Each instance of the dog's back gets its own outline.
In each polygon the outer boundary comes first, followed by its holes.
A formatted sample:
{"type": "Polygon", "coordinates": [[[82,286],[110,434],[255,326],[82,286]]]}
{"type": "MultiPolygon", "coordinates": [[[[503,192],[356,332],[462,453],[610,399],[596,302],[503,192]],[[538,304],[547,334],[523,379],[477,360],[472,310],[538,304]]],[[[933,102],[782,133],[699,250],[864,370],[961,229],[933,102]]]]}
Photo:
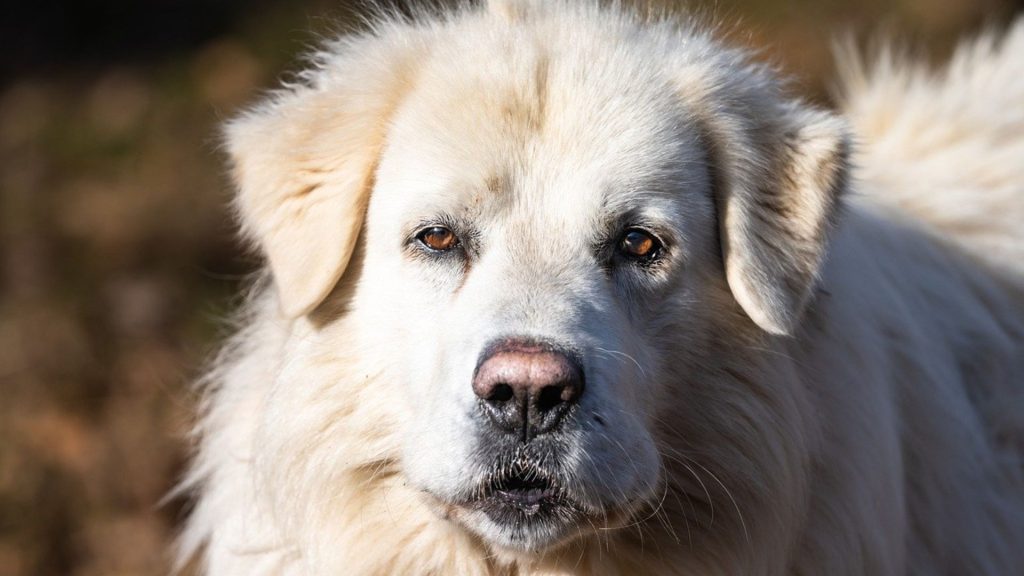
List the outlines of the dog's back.
{"type": "Polygon", "coordinates": [[[844,115],[851,124],[858,141],[856,176],[859,181],[858,192],[866,202],[901,211],[937,229],[941,236],[951,239],[999,270],[1024,274],[1024,18],[1019,18],[1004,34],[990,33],[959,47],[945,70],[931,71],[900,56],[892,49],[885,49],[869,68],[849,49],[839,58],[844,115]]]}
{"type": "MultiPolygon", "coordinates": [[[[888,467],[900,474],[903,495],[871,509],[863,530],[903,521],[910,537],[900,565],[919,574],[1016,574],[1024,570],[1024,353],[1024,19],[1019,19],[1004,35],[990,34],[960,46],[947,69],[936,73],[886,52],[870,67],[848,54],[839,59],[843,72],[843,107],[856,139],[853,194],[823,274],[824,291],[792,353],[808,364],[808,372],[844,372],[835,368],[847,364],[849,380],[832,391],[861,387],[832,417],[831,431],[845,429],[855,403],[874,393],[891,396],[890,415],[876,414],[875,424],[893,423],[890,433],[862,430],[862,443],[873,445],[870,459],[858,462],[853,454],[837,456],[831,467],[857,479],[859,466],[888,467]],[[886,441],[898,435],[898,445],[886,441]]],[[[860,491],[871,481],[861,478],[847,488],[860,491]]],[[[842,506],[823,501],[819,507],[839,512],[842,506]]],[[[849,522],[864,511],[840,511],[849,522]]],[[[862,573],[876,573],[879,565],[864,564],[862,573]]]]}

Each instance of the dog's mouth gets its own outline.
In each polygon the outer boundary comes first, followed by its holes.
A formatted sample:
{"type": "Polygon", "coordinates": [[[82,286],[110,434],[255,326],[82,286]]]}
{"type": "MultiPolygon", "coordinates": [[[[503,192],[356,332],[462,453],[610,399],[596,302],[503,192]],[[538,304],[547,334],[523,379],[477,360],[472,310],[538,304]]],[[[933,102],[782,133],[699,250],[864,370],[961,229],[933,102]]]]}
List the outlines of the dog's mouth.
{"type": "Polygon", "coordinates": [[[495,507],[503,509],[512,509],[526,516],[531,516],[541,513],[562,500],[560,490],[552,480],[537,469],[517,468],[506,474],[493,477],[486,487],[483,500],[485,507],[495,507]]]}
{"type": "Polygon", "coordinates": [[[558,481],[557,477],[536,466],[527,464],[513,466],[492,475],[485,483],[478,498],[473,501],[470,506],[484,513],[494,522],[500,525],[519,527],[537,523],[544,523],[556,520],[563,522],[572,518],[579,512],[579,507],[570,496],[568,490],[558,481]]]}
{"type": "Polygon", "coordinates": [[[534,553],[555,548],[590,532],[587,528],[617,528],[631,513],[631,507],[602,507],[589,503],[581,487],[574,486],[569,475],[544,468],[533,458],[525,456],[516,459],[514,465],[498,465],[480,481],[472,495],[461,501],[449,503],[442,509],[444,517],[455,519],[486,542],[506,552],[518,553],[523,552],[534,553]]]}

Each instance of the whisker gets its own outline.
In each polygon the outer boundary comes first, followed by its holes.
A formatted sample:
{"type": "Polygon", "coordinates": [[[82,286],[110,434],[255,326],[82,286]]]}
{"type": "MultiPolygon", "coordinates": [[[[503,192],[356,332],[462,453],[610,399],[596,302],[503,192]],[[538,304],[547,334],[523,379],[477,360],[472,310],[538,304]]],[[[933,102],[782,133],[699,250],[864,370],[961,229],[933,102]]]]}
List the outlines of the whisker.
{"type": "Polygon", "coordinates": [[[611,350],[599,347],[595,347],[595,350],[609,355],[623,357],[631,361],[638,369],[643,377],[646,379],[646,372],[638,361],[632,356],[627,353],[617,350],[611,350]]]}

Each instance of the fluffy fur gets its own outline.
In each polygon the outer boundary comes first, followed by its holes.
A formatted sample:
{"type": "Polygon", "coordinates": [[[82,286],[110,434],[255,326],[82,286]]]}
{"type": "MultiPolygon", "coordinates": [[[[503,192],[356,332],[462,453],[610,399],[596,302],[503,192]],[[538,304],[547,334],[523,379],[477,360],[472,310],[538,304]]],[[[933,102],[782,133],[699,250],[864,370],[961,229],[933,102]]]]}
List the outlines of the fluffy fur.
{"type": "Polygon", "coordinates": [[[1024,33],[1024,22],[959,48],[948,70],[935,74],[885,55],[869,68],[846,58],[842,116],[814,109],[786,95],[771,71],[716,41],[699,24],[652,21],[587,3],[522,1],[410,19],[382,18],[369,32],[325,45],[298,82],[274,94],[227,127],[243,230],[267,256],[269,275],[256,289],[241,328],[208,374],[195,462],[182,488],[198,500],[181,536],[180,562],[198,556],[206,574],[1018,574],[1024,566],[1024,33]],[[562,341],[584,357],[588,388],[570,424],[545,449],[505,445],[488,437],[470,388],[473,367],[486,344],[513,333],[562,341]],[[578,502],[581,516],[544,526],[506,525],[465,505],[514,458],[532,461],[558,477],[578,502]],[[665,242],[657,262],[640,267],[613,255],[622,226],[645,226],[665,242]],[[417,229],[440,222],[459,232],[459,254],[428,255],[414,242],[417,229]]]}

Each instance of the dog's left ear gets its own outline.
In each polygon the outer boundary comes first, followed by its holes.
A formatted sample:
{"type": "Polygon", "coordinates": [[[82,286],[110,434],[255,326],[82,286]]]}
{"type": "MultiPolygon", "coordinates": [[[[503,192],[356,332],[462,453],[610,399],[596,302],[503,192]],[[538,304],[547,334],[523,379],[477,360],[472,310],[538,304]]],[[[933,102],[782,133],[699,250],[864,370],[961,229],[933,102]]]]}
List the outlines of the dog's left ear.
{"type": "Polygon", "coordinates": [[[709,123],[709,137],[716,181],[720,234],[727,282],[736,300],[755,323],[769,333],[784,335],[793,332],[812,294],[827,247],[829,234],[838,216],[841,197],[847,186],[849,140],[844,122],[829,113],[793,104],[770,106],[759,103],[740,112],[747,115],[759,112],[760,118],[716,118],[709,123]]]}

